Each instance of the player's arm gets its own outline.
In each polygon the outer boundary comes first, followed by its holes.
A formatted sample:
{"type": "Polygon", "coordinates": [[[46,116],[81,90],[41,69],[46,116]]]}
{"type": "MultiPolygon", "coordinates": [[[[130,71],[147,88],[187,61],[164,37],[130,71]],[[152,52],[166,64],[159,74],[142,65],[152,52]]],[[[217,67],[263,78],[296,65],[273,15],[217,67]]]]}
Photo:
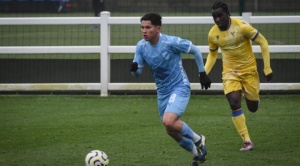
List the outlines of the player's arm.
{"type": "Polygon", "coordinates": [[[198,71],[199,73],[201,72],[205,72],[204,64],[202,54],[200,50],[201,49],[199,49],[194,45],[192,43],[189,53],[194,55],[195,60],[198,67],[198,71]]]}
{"type": "Polygon", "coordinates": [[[214,50],[210,50],[208,55],[207,58],[205,65],[205,69],[207,73],[208,74],[209,74],[215,63],[217,59],[218,55],[218,49],[214,50]]]}
{"type": "Polygon", "coordinates": [[[198,67],[199,77],[200,79],[201,89],[205,88],[207,90],[209,87],[210,89],[211,82],[210,78],[207,75],[205,71],[203,59],[202,54],[200,50],[201,49],[198,49],[195,45],[191,44],[191,48],[189,52],[189,53],[194,55],[195,60],[198,67]]]}
{"type": "Polygon", "coordinates": [[[139,77],[142,73],[143,68],[141,66],[140,68],[137,62],[132,62],[130,66],[130,71],[133,76],[138,77],[139,77]]]}
{"type": "Polygon", "coordinates": [[[218,49],[219,47],[215,44],[213,44],[215,43],[211,41],[214,40],[211,38],[214,38],[210,36],[212,36],[211,32],[209,32],[208,36],[208,40],[209,46],[208,44],[209,49],[209,53],[207,57],[207,59],[205,65],[205,69],[207,73],[208,75],[215,64],[218,57],[218,49]]]}
{"type": "Polygon", "coordinates": [[[270,81],[272,79],[273,75],[272,70],[270,64],[270,55],[269,50],[268,43],[264,36],[262,35],[258,32],[257,32],[258,34],[251,40],[253,41],[257,44],[259,44],[261,49],[264,65],[264,74],[267,79],[267,81],[270,81]]]}
{"type": "Polygon", "coordinates": [[[130,71],[133,76],[138,77],[142,74],[144,61],[143,60],[140,45],[137,45],[133,61],[130,65],[130,71]]]}

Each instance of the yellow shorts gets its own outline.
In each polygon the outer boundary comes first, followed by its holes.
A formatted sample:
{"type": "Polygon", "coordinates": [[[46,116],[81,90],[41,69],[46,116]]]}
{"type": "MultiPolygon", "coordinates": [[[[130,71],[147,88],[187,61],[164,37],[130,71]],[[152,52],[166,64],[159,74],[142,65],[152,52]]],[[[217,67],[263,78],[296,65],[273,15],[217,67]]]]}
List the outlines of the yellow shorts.
{"type": "Polygon", "coordinates": [[[258,101],[259,99],[260,82],[258,73],[257,71],[243,72],[239,72],[229,71],[227,72],[223,72],[222,75],[224,91],[225,95],[231,92],[241,90],[245,97],[250,100],[254,101],[258,101]]]}

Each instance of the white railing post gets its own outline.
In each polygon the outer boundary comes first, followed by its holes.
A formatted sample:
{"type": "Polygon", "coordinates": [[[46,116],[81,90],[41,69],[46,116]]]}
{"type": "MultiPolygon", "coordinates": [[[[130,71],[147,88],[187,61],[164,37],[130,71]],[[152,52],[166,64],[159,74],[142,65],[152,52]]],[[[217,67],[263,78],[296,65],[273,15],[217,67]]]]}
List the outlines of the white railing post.
{"type": "Polygon", "coordinates": [[[101,78],[100,76],[101,86],[101,96],[108,96],[108,85],[110,81],[110,56],[108,52],[108,48],[110,44],[110,26],[108,23],[108,19],[110,16],[110,12],[104,11],[105,12],[101,12],[101,29],[100,35],[101,35],[100,39],[101,43],[101,49],[100,54],[101,52],[100,63],[100,72],[101,78]]]}
{"type": "Polygon", "coordinates": [[[252,13],[250,12],[243,12],[242,15],[242,20],[243,20],[249,23],[250,25],[251,23],[250,22],[250,18],[252,15],[252,13]]]}
{"type": "MultiPolygon", "coordinates": [[[[252,15],[252,13],[250,12],[243,12],[242,15],[242,20],[243,20],[249,23],[250,25],[251,23],[250,22],[250,18],[252,15]]],[[[250,42],[252,43],[252,39],[250,42]]]]}

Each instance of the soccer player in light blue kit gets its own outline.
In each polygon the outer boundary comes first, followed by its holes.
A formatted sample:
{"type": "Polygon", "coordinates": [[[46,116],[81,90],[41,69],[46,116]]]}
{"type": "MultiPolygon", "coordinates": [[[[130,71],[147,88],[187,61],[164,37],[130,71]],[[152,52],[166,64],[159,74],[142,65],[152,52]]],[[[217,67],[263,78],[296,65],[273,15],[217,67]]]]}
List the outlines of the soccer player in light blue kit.
{"type": "Polygon", "coordinates": [[[204,66],[201,52],[191,41],[174,36],[169,36],[161,33],[161,16],[156,13],[147,13],[141,19],[141,31],[144,38],[137,43],[135,55],[130,68],[131,73],[136,77],[141,75],[145,63],[147,63],[151,70],[156,83],[158,100],[158,108],[159,114],[168,135],[172,137],[180,146],[193,154],[193,161],[190,166],[196,166],[200,163],[203,163],[206,159],[207,151],[205,145],[205,136],[197,134],[184,122],[180,118],[186,109],[190,96],[190,83],[182,64],[181,53],[193,54],[198,68],[201,87],[207,89],[210,87],[211,81],[206,74],[204,66]]]}

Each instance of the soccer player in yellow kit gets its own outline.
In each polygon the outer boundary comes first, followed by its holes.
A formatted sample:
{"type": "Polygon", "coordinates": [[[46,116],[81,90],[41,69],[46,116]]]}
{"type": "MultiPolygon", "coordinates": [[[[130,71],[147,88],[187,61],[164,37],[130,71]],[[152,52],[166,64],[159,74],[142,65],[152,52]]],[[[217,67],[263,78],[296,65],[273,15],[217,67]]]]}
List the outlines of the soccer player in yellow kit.
{"type": "Polygon", "coordinates": [[[245,151],[254,149],[254,145],[250,139],[249,133],[246,125],[246,121],[241,106],[242,93],[245,96],[246,104],[250,112],[256,112],[259,104],[259,93],[260,85],[259,76],[257,70],[256,60],[252,50],[252,46],[251,41],[252,41],[260,45],[264,64],[264,75],[267,79],[267,82],[271,80],[273,76],[272,70],[270,66],[270,58],[267,40],[254,28],[246,22],[242,20],[230,17],[230,13],[226,3],[220,2],[216,2],[212,7],[212,14],[215,24],[211,29],[208,35],[209,48],[209,52],[205,66],[207,74],[210,72],[215,63],[218,56],[218,48],[221,48],[223,68],[222,76],[224,91],[232,111],[232,119],[235,126],[244,143],[240,151],[245,151]]]}

